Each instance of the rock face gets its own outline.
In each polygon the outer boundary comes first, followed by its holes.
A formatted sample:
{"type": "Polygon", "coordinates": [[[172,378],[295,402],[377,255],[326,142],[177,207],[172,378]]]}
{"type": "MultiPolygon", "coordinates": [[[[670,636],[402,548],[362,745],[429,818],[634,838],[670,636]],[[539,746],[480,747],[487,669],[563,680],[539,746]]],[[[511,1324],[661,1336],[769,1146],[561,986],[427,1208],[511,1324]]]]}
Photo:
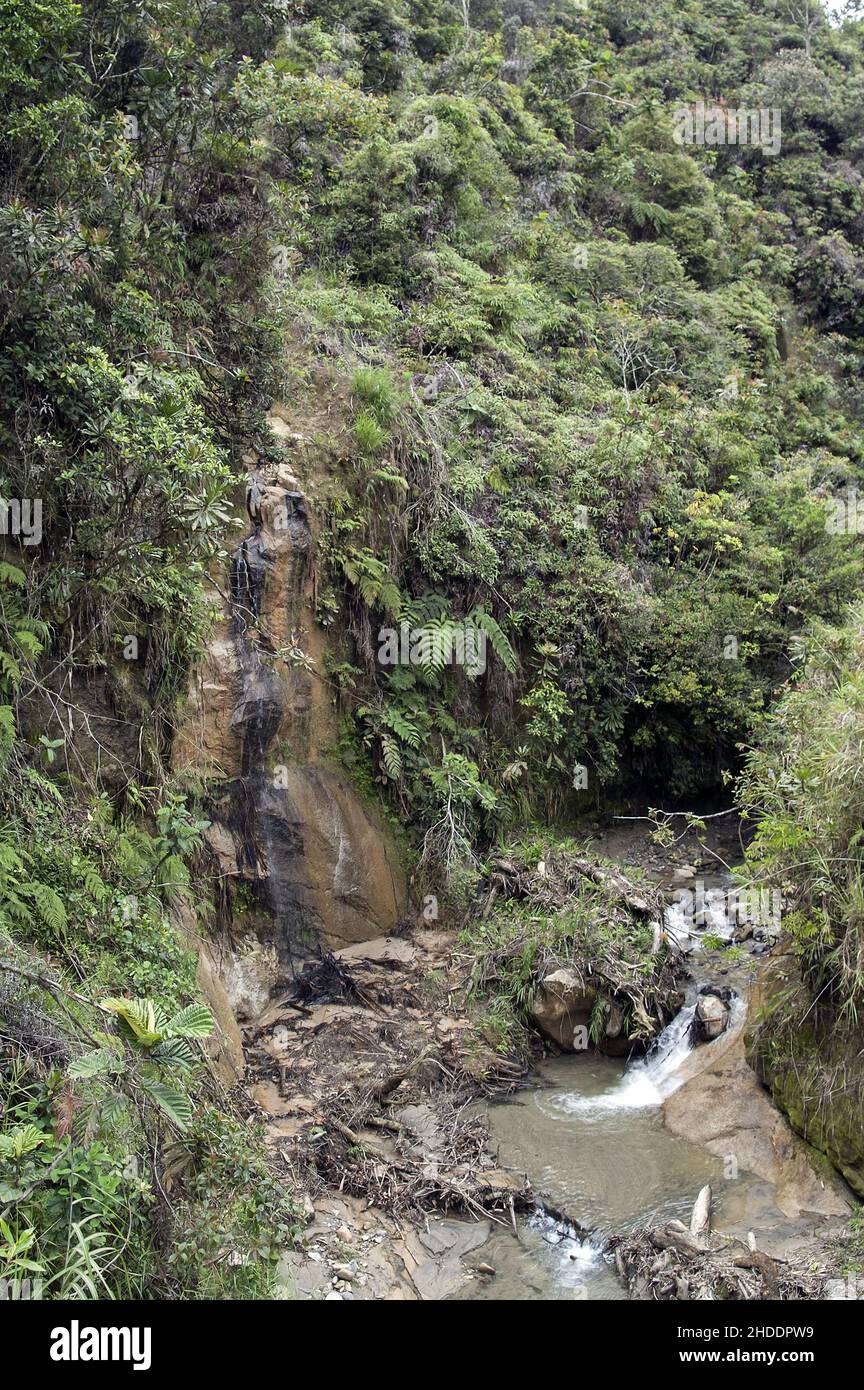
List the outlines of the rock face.
{"type": "Polygon", "coordinates": [[[820,1023],[811,997],[802,985],[799,963],[788,941],[783,940],[761,967],[746,1043],[749,1061],[796,1132],[827,1157],[859,1197],[864,1197],[864,1067],[859,1028],[844,1030],[835,1023],[820,1023]]]}
{"type": "Polygon", "coordinates": [[[345,778],[328,764],[338,732],[328,684],[323,678],[326,643],[314,615],[314,525],[298,479],[282,466],[254,475],[247,490],[250,530],[232,555],[229,593],[221,576],[216,579],[223,596],[223,616],[190,683],[186,711],[173,745],[173,765],[180,775],[187,770],[206,778],[207,841],[215,877],[221,886],[219,920],[225,934],[221,969],[233,1004],[242,1017],[253,1017],[297,958],[319,943],[331,948],[384,935],[396,925],[405,907],[405,883],[391,838],[375,812],[365,808],[345,778]]]}
{"type": "Polygon", "coordinates": [[[395,925],[402,911],[404,887],[384,831],[339,774],[324,767],[306,764],[282,766],[276,779],[258,774],[214,787],[209,810],[214,822],[206,838],[223,874],[260,890],[261,906],[271,908],[290,948],[312,947],[320,941],[331,948],[378,937],[395,925]]]}
{"type": "Polygon", "coordinates": [[[195,915],[189,904],[179,900],[173,910],[174,926],[184,945],[198,954],[197,981],[203,995],[210,1007],[216,1022],[216,1028],[205,1044],[215,1073],[226,1087],[232,1087],[242,1075],[245,1063],[241,1036],[229,996],[220,976],[219,964],[212,944],[199,938],[197,933],[195,915]]]}
{"type": "Polygon", "coordinates": [[[586,989],[577,973],[568,967],[562,967],[548,973],[538,985],[531,1009],[532,1018],[542,1033],[566,1052],[584,1050],[596,995],[591,989],[586,989]]]}
{"type": "Polygon", "coordinates": [[[664,1120],[672,1131],[706,1147],[725,1161],[734,1156],[737,1172],[753,1174],[775,1185],[777,1206],[789,1217],[798,1217],[802,1212],[819,1214],[824,1217],[845,1215],[851,1206],[845,1188],[826,1163],[820,1172],[814,1164],[812,1152],[793,1134],[748,1065],[744,1048],[744,1021],[743,1017],[709,1048],[696,1048],[686,1059],[679,1072],[682,1082],[663,1105],[664,1120]]]}
{"type": "Polygon", "coordinates": [[[726,1029],[729,1021],[729,1004],[715,994],[708,993],[701,996],[696,1007],[694,1019],[694,1040],[698,1042],[709,1042],[720,1036],[726,1029]]]}

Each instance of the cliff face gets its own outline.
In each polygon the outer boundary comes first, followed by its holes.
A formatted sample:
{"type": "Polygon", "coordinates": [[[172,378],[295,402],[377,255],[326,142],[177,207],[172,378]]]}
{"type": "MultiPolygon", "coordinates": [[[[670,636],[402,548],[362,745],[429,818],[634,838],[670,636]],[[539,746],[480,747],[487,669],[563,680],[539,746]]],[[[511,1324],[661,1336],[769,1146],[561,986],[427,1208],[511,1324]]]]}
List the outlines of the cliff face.
{"type": "Polygon", "coordinates": [[[753,1021],[746,1040],[748,1061],[796,1132],[827,1157],[858,1195],[864,1197],[864,1066],[861,1059],[860,1036],[849,1036],[842,1029],[821,1024],[802,983],[799,964],[788,943],[781,943],[762,965],[752,1013],[753,1021]]]}
{"type": "Polygon", "coordinates": [[[395,926],[405,906],[405,882],[391,838],[375,813],[364,806],[335,764],[336,722],[324,670],[327,640],[314,619],[315,521],[302,482],[283,463],[252,473],[247,490],[248,533],[233,553],[229,573],[217,579],[223,610],[202,660],[191,676],[186,712],[172,750],[175,771],[204,777],[210,829],[206,835],[219,891],[219,920],[231,941],[223,940],[220,969],[238,1016],[252,1016],[266,1003],[273,985],[292,971],[294,959],[318,943],[333,948],[385,934],[395,926]]]}

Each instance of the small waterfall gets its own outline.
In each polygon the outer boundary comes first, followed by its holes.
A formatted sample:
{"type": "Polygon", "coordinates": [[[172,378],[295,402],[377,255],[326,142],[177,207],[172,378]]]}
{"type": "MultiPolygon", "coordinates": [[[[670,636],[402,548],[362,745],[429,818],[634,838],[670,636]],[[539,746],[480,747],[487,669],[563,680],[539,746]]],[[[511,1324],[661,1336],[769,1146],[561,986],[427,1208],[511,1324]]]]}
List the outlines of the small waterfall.
{"type": "Polygon", "coordinates": [[[697,884],[693,890],[685,889],[679,890],[674,901],[667,906],[664,915],[664,925],[666,933],[683,952],[701,949],[701,937],[706,934],[730,940],[735,928],[734,895],[728,887],[720,886],[707,889],[697,884]]]}
{"type": "MultiPolygon", "coordinates": [[[[244,862],[266,886],[267,897],[289,967],[293,970],[292,946],[308,935],[297,887],[302,878],[303,842],[299,832],[300,818],[285,786],[267,775],[267,757],[290,707],[291,686],[274,670],[271,659],[272,643],[262,622],[265,592],[272,561],[263,527],[262,506],[267,495],[258,477],[252,479],[247,490],[247,508],[252,528],[232,556],[230,572],[230,610],[232,635],[240,673],[240,689],[230,722],[240,742],[240,777],[230,787],[230,818],[240,827],[244,862]]],[[[291,612],[298,606],[311,544],[311,533],[302,494],[286,491],[274,511],[273,524],[291,540],[285,600],[291,612]]]]}
{"type": "Polygon", "coordinates": [[[680,1011],[655,1041],[644,1057],[631,1064],[624,1073],[617,1085],[607,1092],[598,1096],[570,1095],[559,1097],[559,1107],[569,1113],[578,1111],[587,1113],[614,1110],[647,1108],[657,1106],[675,1089],[675,1074],[692,1047],[690,1040],[691,1027],[696,1007],[695,1003],[680,1011]]]}
{"type": "Polygon", "coordinates": [[[613,1094],[619,1108],[630,1108],[657,1105],[675,1089],[677,1072],[684,1060],[692,1049],[691,1032],[696,1007],[695,1003],[680,1011],[656,1040],[644,1057],[632,1064],[624,1074],[620,1085],[613,1094]]]}
{"type": "Polygon", "coordinates": [[[546,1210],[542,1203],[538,1202],[526,1223],[529,1228],[537,1233],[547,1245],[560,1251],[560,1265],[557,1278],[566,1285],[578,1287],[587,1273],[605,1262],[603,1243],[593,1240],[576,1226],[564,1218],[546,1210]]]}
{"type": "MultiPolygon", "coordinates": [[[[691,1038],[693,1022],[698,1000],[680,1010],[655,1041],[647,1053],[628,1067],[616,1085],[601,1095],[564,1095],[556,1098],[556,1108],[568,1113],[600,1114],[611,1111],[657,1107],[676,1089],[682,1079],[679,1074],[682,1064],[693,1049],[691,1038]]],[[[733,1028],[742,1015],[745,1005],[742,999],[736,997],[731,1000],[728,1027],[733,1028]]]]}

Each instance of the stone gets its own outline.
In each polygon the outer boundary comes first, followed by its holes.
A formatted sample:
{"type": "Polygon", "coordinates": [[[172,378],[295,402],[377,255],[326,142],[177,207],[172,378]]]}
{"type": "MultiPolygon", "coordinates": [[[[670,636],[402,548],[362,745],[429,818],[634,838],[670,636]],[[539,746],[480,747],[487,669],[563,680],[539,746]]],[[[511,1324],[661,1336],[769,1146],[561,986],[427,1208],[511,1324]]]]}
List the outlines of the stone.
{"type": "MultiPolygon", "coordinates": [[[[262,923],[242,920],[251,896],[237,894],[234,885],[241,880],[254,890],[255,911],[271,918],[282,956],[302,943],[336,948],[387,935],[401,919],[406,905],[405,879],[393,841],[377,814],[364,806],[348,781],[331,764],[339,729],[327,681],[320,679],[328,649],[326,634],[315,619],[315,523],[300,481],[284,466],[260,465],[254,481],[256,502],[252,527],[235,551],[230,584],[220,575],[224,609],[201,660],[191,674],[186,703],[172,747],[172,765],[179,776],[190,770],[209,782],[207,843],[215,871],[226,884],[232,930],[261,932],[262,923]],[[296,649],[300,633],[303,660],[280,660],[278,653],[296,649]]],[[[235,988],[246,1016],[253,1016],[274,978],[252,981],[243,967],[235,988]]],[[[287,427],[283,407],[274,407],[273,418],[287,427]]]]}
{"type": "Polygon", "coordinates": [[[696,1041],[709,1042],[720,1036],[726,1029],[729,1017],[729,1007],[727,1003],[714,994],[705,994],[698,1001],[694,1020],[696,1041]]]}
{"type": "Polygon", "coordinates": [[[399,964],[410,966],[416,962],[418,953],[416,948],[410,942],[398,937],[379,937],[374,939],[361,941],[340,950],[335,953],[339,960],[348,964],[362,962],[385,964],[399,964]]]}
{"type": "Polygon", "coordinates": [[[624,1024],[624,1015],[622,1009],[614,1001],[610,1006],[605,1025],[605,1036],[608,1038],[617,1039],[621,1035],[624,1024]]]}
{"type": "Polygon", "coordinates": [[[565,1051],[581,1050],[582,1034],[577,1035],[576,1030],[589,1028],[592,1009],[596,996],[593,990],[585,986],[575,971],[569,967],[561,967],[548,973],[538,985],[531,1009],[531,1016],[542,1033],[565,1051]]]}
{"type": "Polygon", "coordinates": [[[804,1212],[827,1216],[844,1216],[852,1205],[842,1182],[827,1166],[817,1171],[806,1145],[795,1136],[748,1065],[744,1047],[744,1017],[740,1018],[709,1047],[696,1047],[683,1062],[678,1072],[679,1086],[663,1104],[663,1118],[671,1131],[703,1146],[724,1161],[734,1153],[739,1172],[748,1172],[774,1185],[776,1206],[788,1217],[797,1218],[804,1212]]]}
{"type": "Polygon", "coordinates": [[[214,1073],[225,1087],[231,1088],[243,1074],[245,1066],[242,1038],[229,996],[220,977],[219,962],[215,947],[198,936],[195,915],[188,903],[179,900],[171,911],[173,924],[184,945],[197,953],[197,983],[214,1016],[217,1028],[204,1042],[214,1073]]]}

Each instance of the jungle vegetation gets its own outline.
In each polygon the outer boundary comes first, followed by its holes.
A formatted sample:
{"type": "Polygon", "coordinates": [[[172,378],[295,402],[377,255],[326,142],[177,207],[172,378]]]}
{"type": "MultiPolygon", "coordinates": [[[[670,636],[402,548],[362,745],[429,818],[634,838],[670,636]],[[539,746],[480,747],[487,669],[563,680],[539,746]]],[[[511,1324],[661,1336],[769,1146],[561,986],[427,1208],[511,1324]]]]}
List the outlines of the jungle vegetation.
{"type": "Polygon", "coordinates": [[[258,0],[0,0],[0,495],[40,501],[38,544],[6,519],[0,581],[0,1276],[39,1275],[50,1294],[147,1297],[244,1296],[266,1289],[268,1261],[292,1229],[291,1201],[272,1178],[254,1133],[213,1085],[200,1045],[211,1025],[170,915],[179,898],[206,931],[208,907],[189,871],[205,827],[191,787],[172,784],[167,760],[187,675],[212,620],[207,570],[224,559],[246,457],[292,462],[291,447],[267,425],[274,400],[322,456],[317,618],[332,637],[326,678],[342,718],[341,756],[355,777],[407,823],[423,872],[467,893],[477,859],[507,826],[563,823],[636,790],[677,798],[714,794],[742,775],[742,806],[758,825],[753,871],[791,881],[804,968],[851,1028],[861,1004],[860,755],[848,722],[859,720],[861,547],[856,516],[864,453],[861,383],[864,288],[864,22],[773,0],[258,0]],[[698,105],[781,114],[780,145],[680,143],[680,110],[698,105]],[[135,735],[84,761],[63,733],[71,711],[89,713],[94,692],[135,735]],[[425,625],[438,634],[422,664],[385,667],[377,660],[380,628],[425,625]],[[466,622],[487,639],[482,671],[443,660],[449,635],[466,622]]]}

